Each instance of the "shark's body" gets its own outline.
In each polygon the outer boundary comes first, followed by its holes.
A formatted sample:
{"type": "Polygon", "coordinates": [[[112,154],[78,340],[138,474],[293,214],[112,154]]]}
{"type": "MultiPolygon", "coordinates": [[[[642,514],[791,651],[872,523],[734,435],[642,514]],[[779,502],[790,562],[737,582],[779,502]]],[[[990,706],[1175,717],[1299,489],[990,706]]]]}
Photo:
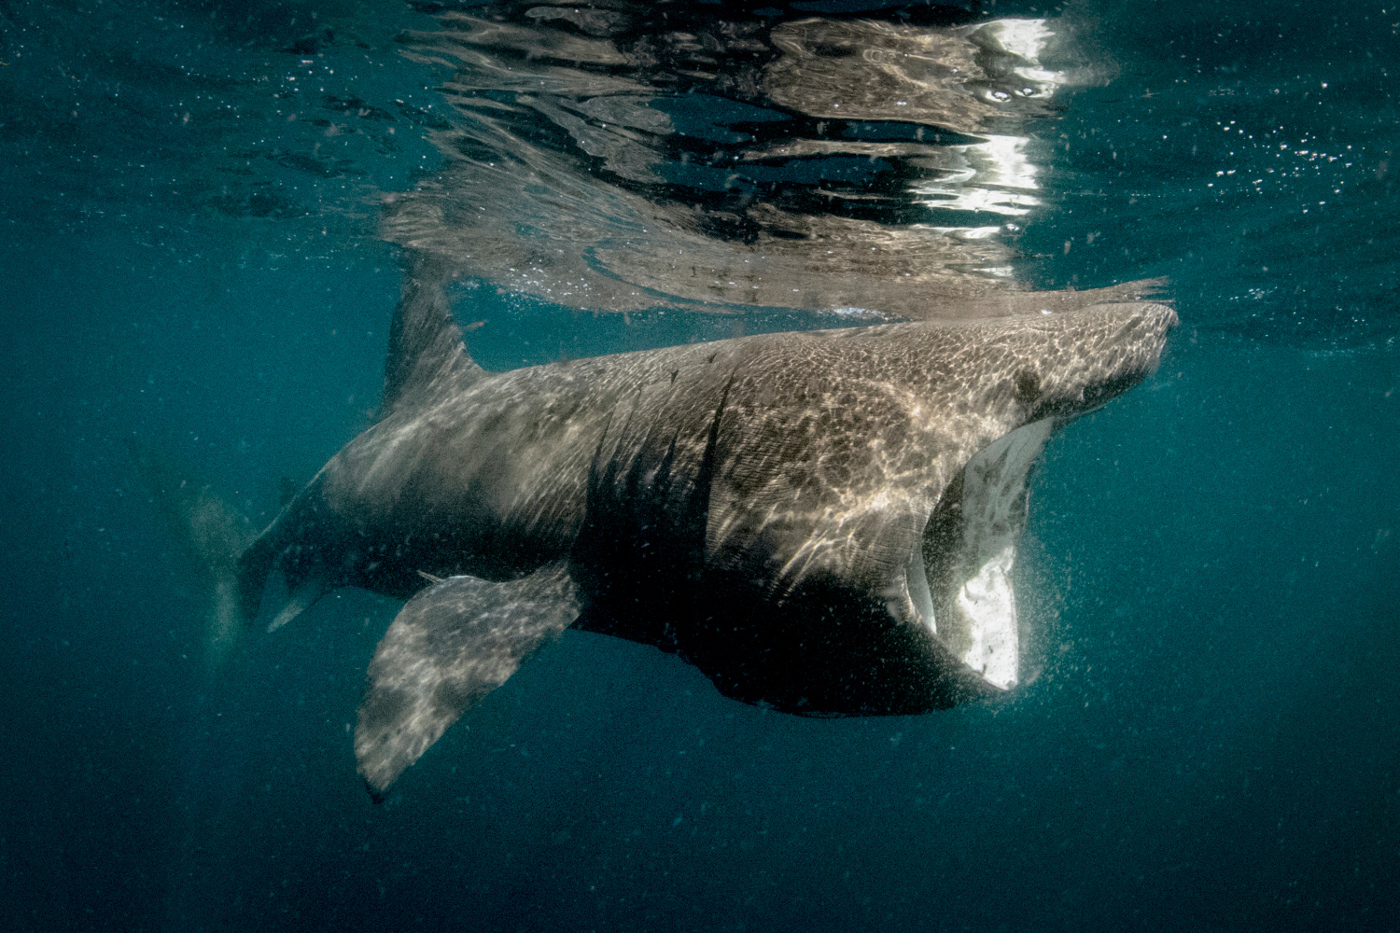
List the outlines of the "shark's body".
{"type": "Polygon", "coordinates": [[[290,598],[276,625],[334,585],[356,585],[410,599],[376,652],[355,736],[360,771],[380,793],[472,704],[511,675],[525,657],[571,624],[658,646],[696,664],[726,695],[796,713],[846,715],[920,712],[1006,689],[1017,681],[1018,629],[1009,571],[1025,513],[1024,476],[1054,428],[1134,385],[1153,369],[1176,314],[1148,301],[1101,305],[1034,317],[766,335],[486,374],[469,359],[439,292],[411,281],[394,324],[382,420],[340,451],[242,558],[244,612],[257,614],[266,590],[290,598]]]}

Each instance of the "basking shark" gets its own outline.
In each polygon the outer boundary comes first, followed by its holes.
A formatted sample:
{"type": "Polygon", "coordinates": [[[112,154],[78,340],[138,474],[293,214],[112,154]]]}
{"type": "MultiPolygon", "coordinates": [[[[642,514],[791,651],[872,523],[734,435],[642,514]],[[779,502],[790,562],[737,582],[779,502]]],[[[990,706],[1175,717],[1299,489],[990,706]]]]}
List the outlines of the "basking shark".
{"type": "Polygon", "coordinates": [[[473,362],[438,283],[410,275],[392,327],[381,419],[337,453],[244,553],[238,566],[242,612],[280,626],[332,587],[354,585],[408,600],[376,648],[354,739],[359,770],[376,798],[470,707],[508,679],[529,656],[570,626],[656,646],[694,664],[728,697],[800,715],[867,715],[919,713],[1006,691],[1018,681],[1019,633],[1011,571],[1026,512],[1026,475],[1046,440],[1062,425],[1132,387],[1153,370],[1177,315],[1164,304],[1142,301],[1106,303],[1021,317],[912,323],[762,335],[489,373],[473,362]]]}

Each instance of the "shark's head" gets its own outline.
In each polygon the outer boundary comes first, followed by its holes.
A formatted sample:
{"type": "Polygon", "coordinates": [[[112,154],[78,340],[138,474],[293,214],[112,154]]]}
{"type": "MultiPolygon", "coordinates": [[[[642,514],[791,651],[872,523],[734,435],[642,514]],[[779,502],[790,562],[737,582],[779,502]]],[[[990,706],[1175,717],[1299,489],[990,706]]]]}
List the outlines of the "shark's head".
{"type": "Polygon", "coordinates": [[[726,403],[709,497],[706,548],[709,592],[726,594],[677,647],[731,696],[792,712],[837,715],[919,712],[1005,691],[1022,678],[1022,633],[1012,573],[1027,514],[1027,475],[1053,432],[1135,385],[1154,370],[1176,314],[1166,305],[1134,301],[1031,317],[945,324],[926,323],[793,336],[788,346],[766,348],[763,359],[739,371],[726,403]]]}
{"type": "Polygon", "coordinates": [[[1173,310],[1161,304],[1127,303],[1099,306],[1007,327],[989,346],[984,374],[1003,373],[966,381],[966,396],[976,399],[1002,433],[986,444],[984,435],[948,459],[955,470],[945,483],[907,560],[902,590],[890,602],[890,612],[899,621],[926,629],[971,677],[962,678],[982,689],[1007,690],[1021,677],[1020,624],[1011,572],[1028,513],[1027,478],[1046,441],[1060,428],[1131,388],[1156,368],[1166,335],[1178,320],[1173,310]],[[998,392],[1009,400],[998,405],[992,398],[998,392]]]}

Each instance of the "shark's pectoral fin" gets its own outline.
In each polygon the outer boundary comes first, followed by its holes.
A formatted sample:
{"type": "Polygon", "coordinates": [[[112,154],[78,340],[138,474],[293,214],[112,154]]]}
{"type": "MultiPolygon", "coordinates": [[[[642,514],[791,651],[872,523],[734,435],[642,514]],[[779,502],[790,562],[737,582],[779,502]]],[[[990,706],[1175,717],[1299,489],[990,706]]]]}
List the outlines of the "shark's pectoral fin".
{"type": "Polygon", "coordinates": [[[528,656],[558,635],[576,619],[580,605],[565,562],[557,562],[515,581],[496,583],[469,576],[450,577],[417,594],[402,609],[379,644],[368,671],[369,684],[359,709],[355,745],[359,771],[375,795],[384,792],[400,773],[420,757],[462,713],[508,679],[528,656]]]}

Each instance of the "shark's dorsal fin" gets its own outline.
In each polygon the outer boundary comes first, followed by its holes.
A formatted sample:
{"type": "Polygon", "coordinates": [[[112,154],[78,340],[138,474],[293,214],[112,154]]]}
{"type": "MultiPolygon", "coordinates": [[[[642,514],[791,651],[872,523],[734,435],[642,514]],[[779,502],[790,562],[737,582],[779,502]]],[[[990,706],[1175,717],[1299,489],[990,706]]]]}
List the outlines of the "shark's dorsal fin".
{"type": "Polygon", "coordinates": [[[493,582],[470,576],[452,576],[418,593],[402,609],[380,643],[368,670],[369,682],[359,709],[355,745],[359,771],[378,799],[399,774],[421,756],[461,714],[507,680],[527,658],[573,623],[581,607],[566,562],[555,562],[515,581],[493,582]]]}
{"type": "Polygon", "coordinates": [[[458,390],[481,376],[484,372],[471,358],[465,349],[462,330],[454,319],[443,287],[450,274],[441,261],[417,256],[412,262],[407,263],[402,293],[391,326],[385,376],[383,411],[385,416],[404,405],[424,400],[444,391],[458,390]]]}

